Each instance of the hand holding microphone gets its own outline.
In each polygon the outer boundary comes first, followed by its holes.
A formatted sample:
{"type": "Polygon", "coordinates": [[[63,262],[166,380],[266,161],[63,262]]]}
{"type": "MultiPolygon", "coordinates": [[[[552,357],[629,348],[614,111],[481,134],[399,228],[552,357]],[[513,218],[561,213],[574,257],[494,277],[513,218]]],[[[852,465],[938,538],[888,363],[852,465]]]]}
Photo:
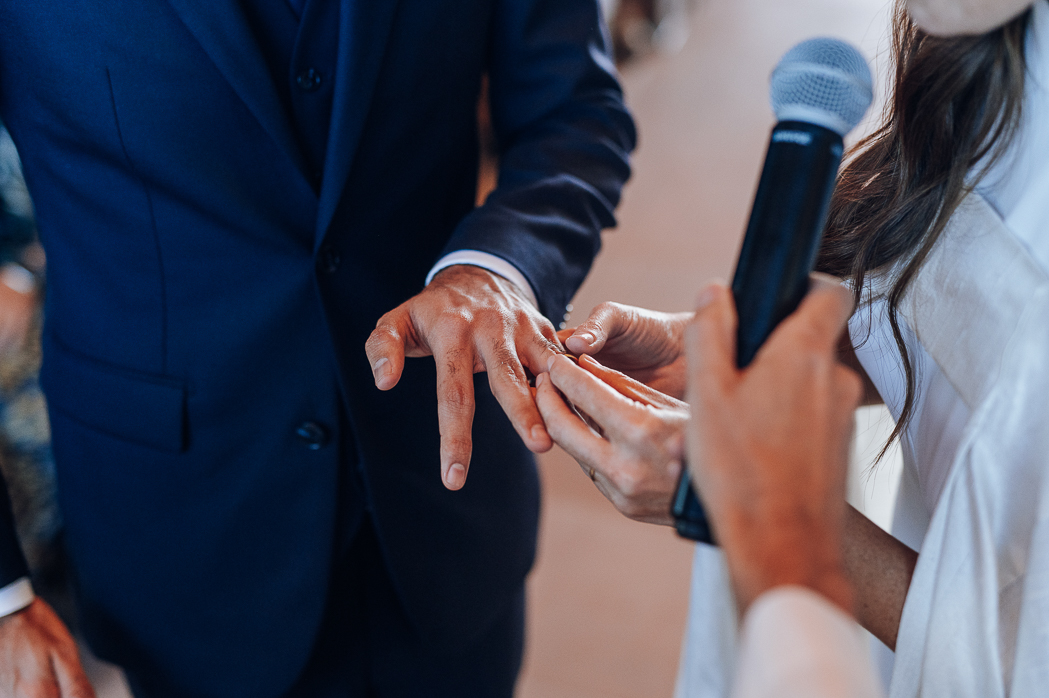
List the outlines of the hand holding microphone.
{"type": "MultiPolygon", "coordinates": [[[[775,327],[798,307],[808,288],[808,278],[815,262],[843,150],[843,136],[859,123],[873,99],[871,74],[865,60],[857,50],[840,40],[820,38],[803,42],[786,53],[771,76],[770,98],[779,122],[774,128],[732,285],[732,293],[738,315],[736,362],[741,369],[748,366],[775,327]]],[[[713,543],[713,533],[685,470],[674,497],[672,511],[679,535],[702,542],[713,543]]]]}
{"type": "Polygon", "coordinates": [[[851,613],[851,586],[845,575],[842,556],[845,509],[845,479],[853,415],[863,390],[858,376],[836,360],[838,340],[853,309],[851,294],[832,277],[813,275],[810,289],[797,310],[776,328],[747,370],[738,368],[737,325],[730,292],[715,284],[703,291],[695,319],[687,329],[688,395],[692,416],[688,431],[688,450],[692,471],[725,554],[737,603],[743,612],[762,593],[780,585],[802,586],[814,590],[851,613]]]}

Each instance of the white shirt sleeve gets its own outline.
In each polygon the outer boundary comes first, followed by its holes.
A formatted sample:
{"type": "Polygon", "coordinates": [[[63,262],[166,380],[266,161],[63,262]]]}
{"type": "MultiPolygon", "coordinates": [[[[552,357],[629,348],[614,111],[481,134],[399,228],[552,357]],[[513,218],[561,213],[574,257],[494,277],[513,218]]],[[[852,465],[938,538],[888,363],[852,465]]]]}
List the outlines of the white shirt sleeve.
{"type": "Polygon", "coordinates": [[[426,277],[427,286],[438,272],[450,266],[457,265],[468,265],[480,267],[499,275],[508,280],[520,289],[534,306],[539,307],[534,291],[525,277],[514,265],[502,258],[488,253],[472,250],[460,250],[444,256],[435,264],[426,277]]]}
{"type": "Polygon", "coordinates": [[[800,587],[779,587],[763,594],[752,604],[743,622],[732,697],[738,698],[884,698],[884,692],[875,675],[867,644],[854,620],[835,605],[813,591],[800,587]]]}
{"type": "Polygon", "coordinates": [[[7,585],[0,589],[0,619],[21,610],[29,605],[36,598],[32,586],[28,577],[23,577],[7,585]]]}

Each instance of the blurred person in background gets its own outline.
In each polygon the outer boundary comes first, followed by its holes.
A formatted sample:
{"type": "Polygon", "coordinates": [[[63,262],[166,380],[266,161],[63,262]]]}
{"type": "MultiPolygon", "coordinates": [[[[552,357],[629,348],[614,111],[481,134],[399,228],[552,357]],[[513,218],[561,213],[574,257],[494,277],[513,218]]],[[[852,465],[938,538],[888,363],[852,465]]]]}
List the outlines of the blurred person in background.
{"type": "Polygon", "coordinates": [[[617,61],[621,63],[642,58],[653,52],[674,53],[682,48],[689,36],[689,17],[696,4],[695,0],[610,0],[605,3],[609,8],[613,45],[617,61]]]}
{"type": "MultiPolygon", "coordinates": [[[[83,635],[97,655],[124,667],[135,696],[510,696],[523,650],[524,581],[535,555],[539,487],[531,453],[552,447],[527,383],[561,347],[553,330],[599,249],[601,228],[611,226],[634,140],[596,0],[463,3],[282,0],[63,2],[0,3],[0,112],[21,155],[48,267],[41,381],[47,395],[63,531],[83,635]],[[477,207],[477,101],[485,73],[500,166],[496,189],[477,207]]],[[[73,642],[47,603],[34,595],[7,510],[0,511],[0,693],[90,696],[73,642]]]]}
{"type": "MultiPolygon", "coordinates": [[[[1049,235],[1049,24],[1047,0],[996,2],[917,1],[898,5],[894,25],[896,80],[884,123],[854,149],[840,177],[818,266],[848,280],[860,303],[843,346],[842,359],[866,377],[868,401],[885,401],[896,421],[906,464],[891,536],[850,507],[845,509],[843,566],[854,589],[856,619],[895,653],[891,695],[1036,696],[1044,692],[1046,589],[1043,509],[1049,501],[1045,389],[1048,384],[1049,235]]],[[[669,500],[682,466],[686,422],[684,329],[690,317],[605,304],[574,332],[563,334],[568,350],[596,357],[551,361],[551,384],[598,425],[594,432],[569,415],[550,390],[540,392],[540,404],[555,440],[576,457],[601,490],[628,516],[669,524],[669,500]],[[618,395],[598,377],[632,398],[618,395]]],[[[735,654],[737,620],[720,551],[698,545],[689,626],[679,687],[682,696],[725,695],[735,654]]],[[[789,411],[789,404],[771,392],[755,410],[789,411]]]]}
{"type": "Polygon", "coordinates": [[[44,257],[37,240],[32,207],[25,185],[17,152],[6,130],[0,123],[0,469],[9,489],[19,536],[36,588],[58,608],[67,623],[72,621],[64,575],[60,542],[61,522],[56,499],[54,465],[45,403],[39,382],[41,312],[44,288],[44,257]]]}

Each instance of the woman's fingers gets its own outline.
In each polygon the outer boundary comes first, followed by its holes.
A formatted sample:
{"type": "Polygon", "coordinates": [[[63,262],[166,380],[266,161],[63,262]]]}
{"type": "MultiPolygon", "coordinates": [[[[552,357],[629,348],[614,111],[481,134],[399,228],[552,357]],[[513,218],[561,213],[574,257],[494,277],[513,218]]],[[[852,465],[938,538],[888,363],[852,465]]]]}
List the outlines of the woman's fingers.
{"type": "Polygon", "coordinates": [[[556,443],[577,460],[585,468],[592,468],[599,472],[603,464],[611,460],[610,445],[587,425],[583,421],[562,398],[547,374],[543,373],[536,378],[536,404],[547,426],[547,430],[556,443]]]}
{"type": "Polygon", "coordinates": [[[564,395],[567,399],[599,424],[604,432],[627,433],[636,422],[637,408],[635,403],[622,395],[603,381],[586,371],[564,356],[551,357],[548,368],[551,381],[564,395]]]}
{"type": "Polygon", "coordinates": [[[566,348],[574,354],[595,354],[601,351],[607,341],[624,331],[632,322],[633,316],[630,308],[613,302],[605,302],[596,307],[585,321],[575,329],[573,333],[564,340],[566,348]]]}
{"type": "Polygon", "coordinates": [[[581,355],[578,360],[579,366],[612,387],[621,394],[631,399],[646,405],[676,409],[686,407],[683,403],[616,370],[606,367],[593,358],[587,355],[581,355]]]}

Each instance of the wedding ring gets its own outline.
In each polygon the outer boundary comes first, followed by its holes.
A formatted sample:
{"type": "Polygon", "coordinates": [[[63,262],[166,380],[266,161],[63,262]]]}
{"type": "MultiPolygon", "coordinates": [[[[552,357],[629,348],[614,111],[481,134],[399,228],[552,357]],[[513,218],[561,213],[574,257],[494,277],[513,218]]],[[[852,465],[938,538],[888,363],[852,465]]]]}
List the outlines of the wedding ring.
{"type": "Polygon", "coordinates": [[[592,467],[590,467],[588,473],[589,477],[592,481],[596,481],[595,473],[595,469],[592,467]]]}

